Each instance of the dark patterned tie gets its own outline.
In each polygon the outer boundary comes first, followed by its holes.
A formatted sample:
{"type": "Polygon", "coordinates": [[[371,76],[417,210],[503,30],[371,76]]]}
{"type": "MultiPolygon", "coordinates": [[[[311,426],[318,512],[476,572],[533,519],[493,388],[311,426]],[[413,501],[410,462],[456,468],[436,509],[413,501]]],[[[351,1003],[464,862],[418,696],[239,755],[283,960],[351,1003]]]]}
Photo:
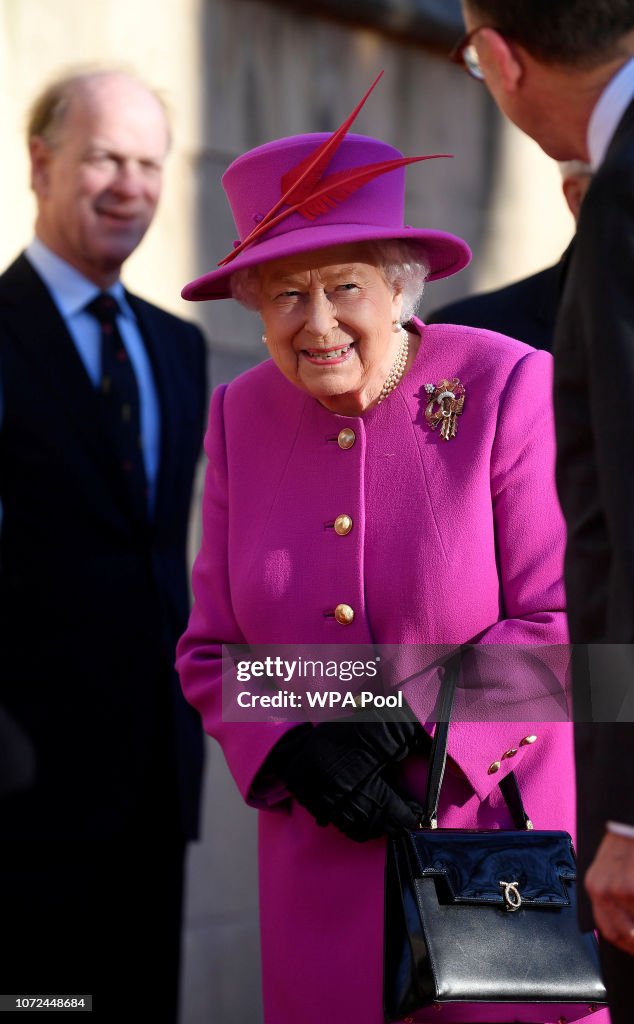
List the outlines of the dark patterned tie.
{"type": "Polygon", "coordinates": [[[123,471],[128,481],[137,508],[143,515],[147,514],[147,483],[143,458],[140,424],[140,406],[138,388],[135,373],[117,326],[116,318],[120,310],[117,300],[109,293],[101,293],[84,308],[100,323],[101,339],[101,393],[108,408],[110,425],[123,471]]]}

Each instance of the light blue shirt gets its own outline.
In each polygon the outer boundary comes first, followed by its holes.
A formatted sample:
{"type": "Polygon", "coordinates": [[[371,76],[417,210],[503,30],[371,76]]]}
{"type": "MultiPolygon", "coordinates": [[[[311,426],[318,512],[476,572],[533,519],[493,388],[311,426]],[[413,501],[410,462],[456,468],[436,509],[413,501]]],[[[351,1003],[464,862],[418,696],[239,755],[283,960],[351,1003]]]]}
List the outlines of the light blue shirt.
{"type": "Polygon", "coordinates": [[[619,123],[629,104],[634,97],[634,57],[629,59],[613,77],[604,90],[594,108],[589,122],[587,140],[592,170],[596,171],[602,162],[619,123]]]}
{"type": "MultiPolygon", "coordinates": [[[[25,250],[25,255],[45,284],[66,325],[87,373],[94,386],[99,386],[101,372],[100,327],[96,318],[85,310],[86,305],[100,292],[99,288],[35,237],[25,250]]],[[[154,509],[160,454],[160,410],[156,387],[149,357],[135,315],[126,299],[123,285],[119,281],[107,290],[118,302],[120,309],[117,319],[117,326],[136,375],[140,405],[140,424],[144,462],[149,492],[148,502],[150,510],[154,509]]]]}

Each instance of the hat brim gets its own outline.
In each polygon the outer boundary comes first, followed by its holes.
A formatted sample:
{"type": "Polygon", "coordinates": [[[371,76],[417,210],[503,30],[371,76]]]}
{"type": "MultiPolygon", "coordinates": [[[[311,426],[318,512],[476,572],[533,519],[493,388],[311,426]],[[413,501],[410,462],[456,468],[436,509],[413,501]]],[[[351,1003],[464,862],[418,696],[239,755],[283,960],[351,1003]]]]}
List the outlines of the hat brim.
{"type": "Polygon", "coordinates": [[[185,300],[196,301],[231,298],[230,278],[233,274],[242,269],[289,256],[333,246],[365,241],[403,239],[420,245],[421,252],[431,268],[426,280],[436,280],[451,276],[463,269],[471,260],[471,251],[463,240],[452,234],[430,230],[405,227],[398,229],[356,224],[345,225],[345,232],[342,224],[316,225],[311,223],[304,228],[297,229],[276,237],[266,239],[246,249],[227,265],[203,275],[184,286],[181,293],[185,300]]]}

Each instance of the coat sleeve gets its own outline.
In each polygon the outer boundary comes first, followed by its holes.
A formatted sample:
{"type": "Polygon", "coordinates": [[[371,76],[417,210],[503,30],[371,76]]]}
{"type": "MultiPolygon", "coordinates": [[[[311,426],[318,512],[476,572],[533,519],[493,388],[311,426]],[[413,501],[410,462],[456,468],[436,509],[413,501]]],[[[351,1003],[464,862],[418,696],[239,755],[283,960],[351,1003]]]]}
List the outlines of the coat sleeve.
{"type": "Polygon", "coordinates": [[[450,730],[449,753],[483,800],[509,771],[525,772],[537,770],[547,750],[557,747],[557,737],[567,736],[560,749],[570,751],[570,707],[567,683],[569,652],[563,581],[564,524],[555,488],[555,449],[552,402],[552,359],[548,353],[532,351],[516,364],[501,395],[496,432],[491,452],[491,492],[502,603],[500,620],[473,639],[478,691],[482,696],[481,714],[472,702],[468,721],[457,722],[450,730]]]}
{"type": "Polygon", "coordinates": [[[223,407],[226,385],[217,388],[212,398],[208,428],[205,439],[205,450],[208,460],[203,494],[201,547],[195,562],[192,577],[194,603],[187,630],[178,643],[176,664],[185,697],[201,714],[205,731],[220,742],[229,767],[244,799],[256,806],[271,806],[287,796],[283,789],[252,794],[253,781],[275,743],[294,723],[260,723],[224,721],[222,711],[222,645],[246,643],[233,613],[229,581],[227,456],[223,416],[223,407]]]}

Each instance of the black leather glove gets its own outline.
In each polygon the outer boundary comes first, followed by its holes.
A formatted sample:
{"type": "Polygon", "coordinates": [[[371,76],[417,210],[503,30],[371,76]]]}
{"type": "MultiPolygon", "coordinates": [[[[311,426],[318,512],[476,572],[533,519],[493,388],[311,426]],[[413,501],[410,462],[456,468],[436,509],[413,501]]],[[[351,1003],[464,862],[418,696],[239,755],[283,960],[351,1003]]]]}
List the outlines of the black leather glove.
{"type": "Polygon", "coordinates": [[[425,744],[426,734],[418,722],[402,721],[382,721],[378,716],[372,721],[357,721],[353,719],[302,726],[290,731],[278,742],[266,765],[283,779],[290,792],[315,818],[319,825],[333,824],[353,840],[361,842],[417,827],[423,809],[415,802],[400,796],[389,780],[390,767],[425,744]]]}

